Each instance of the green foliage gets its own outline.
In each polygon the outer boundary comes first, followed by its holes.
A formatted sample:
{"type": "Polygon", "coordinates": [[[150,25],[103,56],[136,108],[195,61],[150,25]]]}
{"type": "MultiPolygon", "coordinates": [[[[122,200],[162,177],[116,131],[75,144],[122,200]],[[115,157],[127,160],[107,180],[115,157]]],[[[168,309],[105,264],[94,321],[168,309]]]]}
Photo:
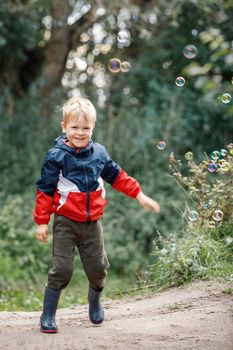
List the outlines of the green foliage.
{"type": "Polygon", "coordinates": [[[195,210],[191,210],[188,206],[186,210],[188,221],[188,227],[203,228],[207,227],[212,228],[216,226],[218,227],[222,225],[232,223],[233,217],[233,190],[232,186],[233,170],[233,144],[230,144],[227,149],[213,150],[210,157],[206,156],[206,158],[198,164],[194,162],[192,152],[188,152],[184,155],[187,160],[187,168],[186,170],[187,176],[182,175],[181,170],[182,165],[180,161],[175,159],[172,152],[170,156],[170,166],[177,183],[182,190],[186,192],[189,197],[192,201],[192,205],[195,210]]]}
{"type": "Polygon", "coordinates": [[[182,170],[189,173],[184,175],[180,170],[182,165],[181,161],[175,159],[173,152],[170,156],[170,160],[172,173],[179,187],[186,192],[193,209],[192,211],[187,203],[186,208],[184,213],[185,223],[183,231],[168,238],[164,238],[159,233],[154,243],[155,244],[153,254],[154,262],[145,274],[144,283],[152,280],[158,286],[168,287],[185,283],[196,278],[223,277],[231,278],[233,271],[233,261],[232,257],[233,245],[233,224],[232,215],[233,211],[232,190],[233,148],[231,143],[227,150],[217,151],[211,154],[212,159],[207,158],[199,163],[194,163],[192,151],[185,154],[188,163],[188,167],[182,170]],[[213,173],[210,173],[210,169],[215,169],[213,173]],[[210,163],[216,165],[211,168],[210,163]]]}
{"type": "Polygon", "coordinates": [[[29,286],[35,285],[41,282],[39,277],[43,271],[43,273],[47,272],[49,264],[51,264],[51,257],[49,245],[39,245],[35,238],[35,229],[34,224],[32,221],[32,193],[23,196],[15,195],[9,196],[1,210],[0,219],[0,249],[1,253],[0,264],[0,289],[5,288],[18,286],[25,287],[25,280],[29,286]]]}
{"type": "Polygon", "coordinates": [[[185,232],[185,236],[181,238],[173,237],[174,238],[164,239],[160,235],[155,243],[153,255],[155,263],[151,265],[145,276],[144,283],[151,283],[151,281],[159,287],[163,287],[178,286],[195,279],[199,278],[222,277],[230,277],[233,273],[233,262],[229,252],[227,254],[226,245],[223,241],[215,241],[207,231],[202,233],[193,231],[195,232],[189,233],[185,232]]]}
{"type": "Polygon", "coordinates": [[[0,169],[1,173],[0,196],[6,199],[8,194],[16,194],[28,192],[28,186],[32,192],[32,187],[39,175],[44,156],[48,149],[53,145],[53,140],[60,134],[60,123],[61,115],[57,113],[53,113],[50,120],[46,120],[40,112],[35,94],[35,90],[33,87],[25,98],[13,100],[9,97],[9,105],[4,103],[4,96],[0,98],[0,108],[2,115],[2,127],[0,131],[0,154],[1,160],[0,169]]]}
{"type": "Polygon", "coordinates": [[[138,273],[150,262],[151,258],[150,254],[153,248],[153,241],[155,233],[158,229],[166,236],[173,226],[181,227],[182,222],[172,203],[169,199],[169,195],[172,191],[172,185],[168,177],[164,179],[158,179],[155,174],[148,181],[147,186],[142,186],[145,193],[158,200],[162,208],[162,213],[158,215],[151,213],[146,213],[144,209],[139,206],[137,201],[124,196],[116,191],[107,188],[107,195],[108,205],[105,210],[103,221],[105,236],[106,249],[110,262],[111,268],[118,273],[128,275],[138,273]],[[161,185],[165,189],[162,196],[158,189],[161,185]],[[169,211],[170,217],[166,217],[169,211]]]}
{"type": "Polygon", "coordinates": [[[43,30],[41,20],[46,8],[45,3],[39,5],[39,1],[28,2],[27,4],[20,3],[16,4],[10,1],[0,3],[0,38],[1,58],[2,64],[4,63],[5,67],[12,67],[12,63],[17,67],[21,67],[27,60],[27,56],[29,52],[33,52],[43,38],[43,30]]]}
{"type": "Polygon", "coordinates": [[[42,295],[34,290],[29,291],[25,289],[20,289],[20,290],[8,288],[9,289],[1,289],[0,292],[0,311],[15,311],[24,310],[22,311],[40,310],[42,307],[42,295]]]}

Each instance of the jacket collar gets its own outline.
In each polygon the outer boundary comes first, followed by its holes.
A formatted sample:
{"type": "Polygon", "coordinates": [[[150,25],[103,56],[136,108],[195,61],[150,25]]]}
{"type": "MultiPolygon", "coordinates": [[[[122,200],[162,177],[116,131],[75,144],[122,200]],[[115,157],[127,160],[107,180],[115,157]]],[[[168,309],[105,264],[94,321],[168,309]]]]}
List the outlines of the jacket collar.
{"type": "Polygon", "coordinates": [[[59,148],[67,151],[73,154],[83,154],[90,151],[90,148],[91,150],[93,146],[93,142],[94,141],[90,140],[87,146],[82,148],[74,148],[67,145],[65,141],[66,141],[66,135],[64,134],[61,136],[60,136],[54,140],[54,146],[55,148],[59,148]]]}

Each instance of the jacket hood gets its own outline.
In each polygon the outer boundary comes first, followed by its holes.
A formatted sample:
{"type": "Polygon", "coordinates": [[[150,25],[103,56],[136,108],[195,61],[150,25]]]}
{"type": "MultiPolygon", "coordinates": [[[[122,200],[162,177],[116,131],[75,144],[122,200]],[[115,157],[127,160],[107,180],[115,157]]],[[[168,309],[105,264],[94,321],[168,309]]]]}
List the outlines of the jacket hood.
{"type": "Polygon", "coordinates": [[[73,154],[79,153],[79,154],[87,152],[91,150],[93,146],[93,142],[94,141],[90,140],[87,146],[82,148],[74,148],[67,145],[65,141],[67,140],[65,133],[54,140],[54,148],[59,148],[64,150],[73,154]]]}

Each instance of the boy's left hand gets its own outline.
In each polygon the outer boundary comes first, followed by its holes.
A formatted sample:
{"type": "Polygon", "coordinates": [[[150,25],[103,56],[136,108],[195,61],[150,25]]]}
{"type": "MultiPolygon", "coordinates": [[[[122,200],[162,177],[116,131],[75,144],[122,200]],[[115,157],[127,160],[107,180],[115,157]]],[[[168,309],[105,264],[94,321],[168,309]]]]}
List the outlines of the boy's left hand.
{"type": "Polygon", "coordinates": [[[159,202],[157,202],[151,198],[145,195],[144,193],[140,192],[136,198],[140,205],[147,211],[153,210],[155,213],[159,213],[160,211],[160,207],[158,203],[159,202]]]}

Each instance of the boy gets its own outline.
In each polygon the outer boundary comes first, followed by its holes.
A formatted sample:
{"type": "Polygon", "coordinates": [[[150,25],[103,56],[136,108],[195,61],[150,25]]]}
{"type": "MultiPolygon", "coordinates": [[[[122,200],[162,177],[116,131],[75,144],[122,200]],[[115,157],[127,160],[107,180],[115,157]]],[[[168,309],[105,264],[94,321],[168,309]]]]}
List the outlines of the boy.
{"type": "Polygon", "coordinates": [[[42,242],[47,242],[48,234],[48,224],[51,214],[54,213],[53,234],[53,265],[48,274],[48,282],[45,288],[43,310],[40,321],[40,330],[45,333],[57,333],[57,327],[55,317],[61,290],[67,286],[71,279],[73,271],[73,263],[75,247],[79,250],[80,257],[89,282],[88,300],[89,304],[89,318],[92,323],[99,324],[104,321],[104,313],[100,298],[104,285],[109,265],[104,248],[103,230],[100,219],[103,213],[103,209],[106,204],[103,180],[109,183],[112,187],[137,200],[146,210],[154,210],[157,214],[160,209],[157,202],[142,193],[139,183],[131,177],[112,160],[103,146],[91,140],[92,132],[95,126],[96,118],[96,111],[90,100],[83,98],[72,98],[63,105],[63,115],[61,125],[64,135],[56,139],[54,147],[49,150],[45,158],[40,177],[36,184],[37,192],[34,219],[37,224],[36,239],[42,242]]]}

